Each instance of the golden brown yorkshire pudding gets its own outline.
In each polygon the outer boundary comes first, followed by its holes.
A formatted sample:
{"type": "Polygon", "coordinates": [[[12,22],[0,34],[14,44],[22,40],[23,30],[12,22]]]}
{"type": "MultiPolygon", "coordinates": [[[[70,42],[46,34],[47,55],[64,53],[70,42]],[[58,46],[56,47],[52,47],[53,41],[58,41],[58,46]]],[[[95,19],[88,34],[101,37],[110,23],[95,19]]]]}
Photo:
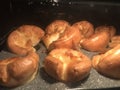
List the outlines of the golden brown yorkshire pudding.
{"type": "Polygon", "coordinates": [[[33,52],[29,52],[26,56],[20,57],[15,57],[9,58],[2,60],[0,60],[0,84],[6,87],[15,87],[29,82],[35,78],[35,76],[37,73],[38,68],[39,64],[39,55],[38,57],[37,53],[33,52]]]}
{"type": "Polygon", "coordinates": [[[73,27],[70,27],[66,28],[66,29],[59,39],[55,41],[50,44],[49,49],[51,50],[55,48],[70,48],[78,50],[80,45],[79,43],[82,37],[82,36],[78,28],[73,27]]]}
{"type": "Polygon", "coordinates": [[[55,20],[47,26],[45,30],[45,31],[47,34],[51,34],[56,32],[63,33],[66,28],[70,26],[69,22],[68,22],[64,20],[55,20]]]}
{"type": "Polygon", "coordinates": [[[57,49],[53,49],[48,55],[48,56],[45,57],[44,64],[44,68],[45,70],[48,74],[49,75],[54,78],[60,81],[67,82],[73,82],[77,81],[82,80],[88,76],[91,69],[91,60],[81,52],[74,50],[66,48],[61,48],[57,49]]]}
{"type": "Polygon", "coordinates": [[[101,27],[97,27],[99,28],[96,28],[95,32],[96,33],[91,36],[87,38],[85,38],[80,41],[80,45],[85,49],[89,51],[102,52],[106,51],[106,48],[109,42],[111,37],[112,37],[112,35],[107,27],[107,29],[101,27]]]}
{"type": "Polygon", "coordinates": [[[119,44],[120,44],[120,35],[116,35],[111,38],[111,42],[109,44],[109,48],[112,48],[119,44]]]}
{"type": "Polygon", "coordinates": [[[20,55],[26,55],[28,51],[36,51],[34,47],[35,46],[36,46],[44,35],[44,32],[40,27],[32,25],[23,25],[21,26],[9,34],[11,35],[8,36],[7,45],[8,43],[8,48],[14,53],[20,55]]]}
{"type": "Polygon", "coordinates": [[[113,26],[100,26],[96,28],[95,32],[98,32],[99,34],[99,31],[105,31],[110,33],[110,38],[112,38],[116,33],[116,28],[113,26]]]}
{"type": "Polygon", "coordinates": [[[94,27],[90,22],[86,21],[80,21],[75,23],[71,26],[73,26],[79,29],[82,34],[82,37],[86,37],[85,38],[89,37],[94,34],[94,27]]]}
{"type": "Polygon", "coordinates": [[[98,55],[93,57],[92,64],[95,69],[100,73],[111,78],[113,78],[120,79],[120,44],[118,45],[112,49],[108,51],[104,54],[98,55]]]}
{"type": "Polygon", "coordinates": [[[54,21],[47,26],[45,30],[45,34],[46,33],[44,37],[43,36],[43,41],[47,49],[48,49],[50,44],[55,41],[60,37],[63,32],[64,34],[65,29],[71,25],[66,21],[64,20],[56,20],[54,21]]]}

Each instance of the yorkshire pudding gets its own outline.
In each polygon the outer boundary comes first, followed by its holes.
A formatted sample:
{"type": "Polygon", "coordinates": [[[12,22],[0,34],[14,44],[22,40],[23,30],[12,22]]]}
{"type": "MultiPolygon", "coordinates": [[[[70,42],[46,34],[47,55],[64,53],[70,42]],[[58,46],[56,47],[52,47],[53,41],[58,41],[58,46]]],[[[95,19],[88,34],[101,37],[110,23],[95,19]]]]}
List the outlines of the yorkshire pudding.
{"type": "Polygon", "coordinates": [[[91,69],[91,60],[81,52],[71,49],[65,48],[60,48],[58,49],[54,49],[45,57],[44,64],[44,68],[46,72],[49,75],[54,78],[60,81],[65,82],[73,82],[77,81],[82,80],[88,76],[91,69]]]}
{"type": "Polygon", "coordinates": [[[94,34],[94,27],[90,22],[86,21],[80,21],[75,23],[71,26],[73,26],[79,29],[82,34],[82,37],[86,37],[85,38],[89,37],[94,34]]]}
{"type": "Polygon", "coordinates": [[[34,47],[35,46],[36,46],[44,35],[44,31],[39,27],[34,25],[23,25],[21,26],[9,34],[11,35],[8,36],[7,45],[8,43],[8,47],[10,50],[12,52],[19,55],[25,55],[29,52],[27,51],[36,51],[34,47]]]}
{"type": "Polygon", "coordinates": [[[80,32],[78,28],[73,27],[70,27],[66,28],[66,29],[59,39],[50,44],[49,49],[51,50],[55,48],[70,48],[74,49],[79,50],[80,44],[79,43],[82,37],[80,32]]]}
{"type": "Polygon", "coordinates": [[[110,38],[112,38],[116,33],[116,28],[113,26],[100,26],[96,28],[95,32],[99,32],[98,33],[101,31],[105,31],[110,33],[110,38]]]}
{"type": "Polygon", "coordinates": [[[80,41],[80,45],[85,49],[89,51],[101,52],[105,52],[106,51],[106,47],[107,47],[111,37],[115,34],[111,33],[115,30],[112,29],[107,27],[103,27],[99,26],[101,27],[97,27],[94,34],[91,36],[87,38],[85,38],[80,41]]]}
{"type": "Polygon", "coordinates": [[[37,53],[33,52],[29,52],[26,56],[20,57],[15,57],[9,58],[2,60],[0,60],[0,84],[7,87],[15,87],[29,82],[34,79],[35,76],[37,72],[39,64],[39,55],[38,57],[37,53]]]}
{"type": "Polygon", "coordinates": [[[109,44],[109,48],[112,48],[119,44],[120,44],[120,35],[116,35],[111,38],[111,42],[109,44]]]}
{"type": "Polygon", "coordinates": [[[47,26],[45,30],[45,34],[46,33],[44,37],[43,36],[43,41],[47,49],[48,49],[50,44],[58,39],[64,32],[66,28],[70,26],[70,25],[67,21],[63,20],[56,20],[54,21],[47,26]]]}
{"type": "Polygon", "coordinates": [[[93,67],[100,73],[111,78],[120,79],[120,44],[117,45],[117,46],[112,49],[108,51],[104,54],[98,55],[93,57],[92,62],[93,67]]]}

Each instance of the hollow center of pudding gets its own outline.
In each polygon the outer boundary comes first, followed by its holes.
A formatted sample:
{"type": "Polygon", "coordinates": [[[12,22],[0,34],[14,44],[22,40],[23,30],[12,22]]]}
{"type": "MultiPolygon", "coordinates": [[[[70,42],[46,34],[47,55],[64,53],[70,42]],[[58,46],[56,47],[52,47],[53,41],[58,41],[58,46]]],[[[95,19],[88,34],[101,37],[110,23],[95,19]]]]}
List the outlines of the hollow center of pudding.
{"type": "Polygon", "coordinates": [[[22,47],[26,48],[34,46],[39,42],[38,38],[36,36],[35,37],[33,33],[33,35],[31,34],[30,36],[26,36],[26,34],[24,33],[22,33],[18,31],[17,33],[16,31],[17,35],[15,37],[14,35],[15,44],[19,46],[20,45],[22,47]]]}

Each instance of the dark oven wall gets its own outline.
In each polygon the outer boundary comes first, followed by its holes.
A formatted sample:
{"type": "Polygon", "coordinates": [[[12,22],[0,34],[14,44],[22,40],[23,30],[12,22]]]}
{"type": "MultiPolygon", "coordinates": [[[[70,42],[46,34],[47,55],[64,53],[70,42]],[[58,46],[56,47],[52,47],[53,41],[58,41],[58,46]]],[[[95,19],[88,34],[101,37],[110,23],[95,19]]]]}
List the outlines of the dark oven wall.
{"type": "Polygon", "coordinates": [[[0,11],[2,12],[0,20],[0,36],[1,44],[0,42],[1,46],[5,40],[4,40],[11,31],[18,26],[22,25],[23,24],[34,24],[38,25],[44,29],[50,22],[56,19],[63,19],[69,21],[71,24],[77,21],[83,20],[87,20],[91,22],[96,27],[100,25],[111,25],[115,26],[117,30],[117,34],[120,34],[120,30],[119,32],[120,26],[120,2],[118,1],[116,2],[112,0],[103,0],[105,1],[97,0],[8,0],[1,3],[1,7],[0,11]]]}
{"type": "Polygon", "coordinates": [[[2,0],[0,3],[0,49],[3,47],[1,47],[4,43],[6,35],[9,31],[10,28],[8,27],[9,25],[8,26],[11,16],[11,5],[10,0],[2,0]]]}
{"type": "MultiPolygon", "coordinates": [[[[23,22],[27,21],[28,19],[28,23],[33,23],[35,22],[39,24],[39,22],[43,22],[40,24],[43,26],[45,26],[53,20],[56,19],[64,19],[72,23],[79,20],[88,20],[92,22],[95,26],[102,24],[111,24],[115,25],[119,23],[120,8],[120,4],[119,1],[116,2],[112,0],[103,0],[105,1],[97,0],[12,0],[13,20],[16,16],[18,18],[16,19],[22,18],[23,22]],[[22,16],[23,14],[23,18],[22,16]],[[23,20],[24,19],[26,20],[23,20]]],[[[17,23],[19,23],[18,21],[17,23]]]]}

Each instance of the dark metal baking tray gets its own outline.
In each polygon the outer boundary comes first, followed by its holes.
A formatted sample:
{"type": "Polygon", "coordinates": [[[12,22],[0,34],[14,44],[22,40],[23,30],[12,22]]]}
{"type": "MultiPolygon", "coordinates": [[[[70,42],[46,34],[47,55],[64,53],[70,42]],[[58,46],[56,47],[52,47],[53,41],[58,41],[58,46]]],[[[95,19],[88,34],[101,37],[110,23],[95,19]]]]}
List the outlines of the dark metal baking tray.
{"type": "MultiPolygon", "coordinates": [[[[69,1],[65,0],[65,2],[63,2],[59,0],[40,0],[26,0],[22,1],[18,0],[11,0],[9,6],[8,15],[3,16],[2,20],[0,20],[4,22],[0,24],[0,59],[9,58],[7,57],[17,56],[8,51],[6,45],[6,41],[7,37],[11,31],[20,26],[24,24],[32,24],[37,25],[44,29],[48,24],[54,20],[58,19],[62,19],[66,20],[72,24],[73,23],[77,21],[83,20],[87,20],[91,22],[96,27],[100,25],[111,25],[115,26],[117,30],[117,34],[120,34],[120,4],[119,2],[96,2],[96,0],[90,1],[89,0],[85,1],[77,2],[80,0],[75,0],[73,3],[73,0],[69,1]]],[[[39,53],[40,57],[40,67],[38,73],[38,74],[35,79],[31,82],[27,84],[14,88],[7,88],[0,86],[0,90],[73,90],[71,89],[78,90],[83,90],[90,89],[88,90],[99,89],[111,89],[109,88],[116,89],[120,89],[120,80],[116,80],[108,78],[99,74],[93,68],[91,71],[89,77],[82,81],[81,81],[74,83],[67,83],[67,84],[60,82],[57,81],[52,78],[45,73],[42,67],[43,60],[46,55],[45,51],[46,49],[43,44],[44,43],[40,42],[40,49],[38,49],[37,53],[39,53]]],[[[86,54],[89,58],[98,53],[93,52],[89,52],[84,50],[81,51],[86,54]]]]}

